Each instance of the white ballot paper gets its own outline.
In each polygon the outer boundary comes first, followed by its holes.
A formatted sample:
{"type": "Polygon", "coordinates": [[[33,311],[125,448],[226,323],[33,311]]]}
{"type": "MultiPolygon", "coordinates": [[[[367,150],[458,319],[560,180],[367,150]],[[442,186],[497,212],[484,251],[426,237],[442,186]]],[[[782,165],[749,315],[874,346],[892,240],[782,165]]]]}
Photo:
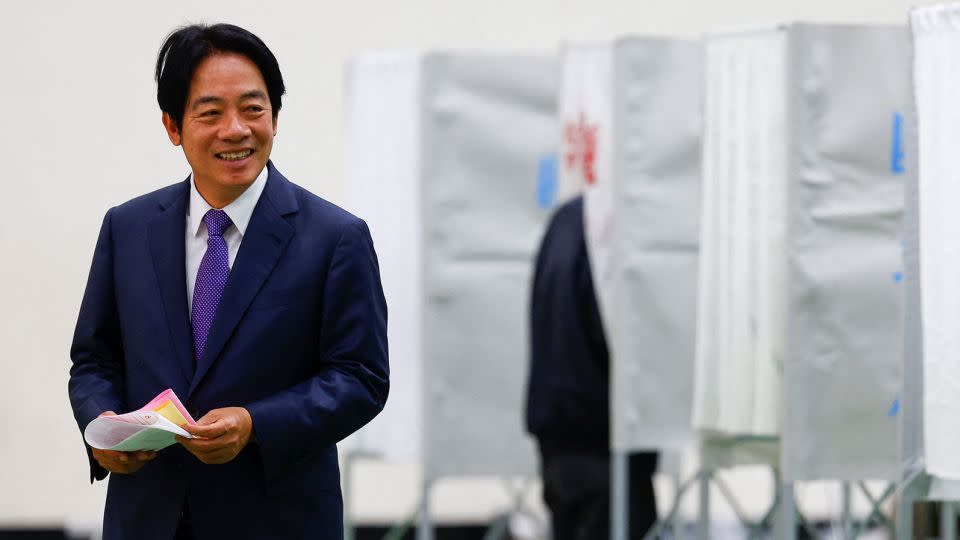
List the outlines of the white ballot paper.
{"type": "Polygon", "coordinates": [[[121,451],[150,451],[160,450],[174,444],[176,435],[193,438],[182,426],[196,423],[173,391],[169,389],[163,392],[142,408],[125,414],[99,417],[90,422],[84,430],[84,439],[92,448],[121,451]]]}

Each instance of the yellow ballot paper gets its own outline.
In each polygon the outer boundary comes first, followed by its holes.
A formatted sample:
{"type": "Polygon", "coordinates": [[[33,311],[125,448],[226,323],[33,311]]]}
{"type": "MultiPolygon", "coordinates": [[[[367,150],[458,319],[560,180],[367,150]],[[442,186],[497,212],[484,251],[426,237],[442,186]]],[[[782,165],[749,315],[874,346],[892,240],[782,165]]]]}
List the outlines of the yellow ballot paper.
{"type": "Polygon", "coordinates": [[[154,409],[159,415],[176,425],[181,427],[189,423],[188,422],[176,407],[172,401],[166,401],[164,404],[154,409]]]}

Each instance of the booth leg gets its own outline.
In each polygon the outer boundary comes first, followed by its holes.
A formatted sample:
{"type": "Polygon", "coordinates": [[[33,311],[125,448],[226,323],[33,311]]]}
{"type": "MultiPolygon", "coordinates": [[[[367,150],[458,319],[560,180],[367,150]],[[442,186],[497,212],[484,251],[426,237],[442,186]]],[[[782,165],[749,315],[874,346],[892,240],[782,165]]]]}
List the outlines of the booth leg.
{"type": "Polygon", "coordinates": [[[778,488],[780,492],[779,502],[780,502],[776,521],[774,538],[781,540],[796,540],[796,510],[793,484],[789,482],[778,482],[778,488]]]}
{"type": "Polygon", "coordinates": [[[899,508],[897,514],[897,531],[896,538],[899,540],[911,540],[913,531],[913,498],[907,493],[908,489],[904,489],[899,500],[899,508]]]}
{"type": "Polygon", "coordinates": [[[842,484],[842,518],[843,538],[846,540],[853,540],[854,535],[853,531],[852,508],[852,492],[850,482],[844,481],[842,484]]]}
{"type": "Polygon", "coordinates": [[[711,473],[705,470],[700,472],[699,485],[699,511],[698,540],[709,540],[710,536],[710,483],[711,473]]]}
{"type": "Polygon", "coordinates": [[[627,453],[620,451],[612,453],[611,482],[611,540],[627,540],[629,532],[628,514],[627,510],[629,502],[629,487],[628,483],[629,473],[629,463],[627,453]]]}
{"type": "Polygon", "coordinates": [[[957,540],[957,535],[956,520],[957,516],[955,503],[952,501],[945,501],[941,503],[941,533],[940,538],[943,540],[957,540]]]}
{"type": "Polygon", "coordinates": [[[417,523],[416,540],[434,540],[434,534],[430,514],[430,495],[432,480],[424,477],[422,484],[421,502],[418,514],[417,523]]]}
{"type": "Polygon", "coordinates": [[[352,485],[353,455],[349,451],[344,457],[344,469],[342,477],[343,518],[344,533],[343,536],[344,540],[355,540],[355,529],[353,525],[351,516],[352,512],[352,507],[351,503],[352,497],[352,485]]]}
{"type": "MultiPolygon", "coordinates": [[[[671,537],[675,540],[683,537],[682,526],[683,528],[681,513],[678,511],[673,514],[670,524],[671,537]]],[[[679,495],[682,489],[682,482],[679,469],[679,459],[672,471],[672,481],[676,494],[677,492],[678,503],[679,505],[679,495]]]]}

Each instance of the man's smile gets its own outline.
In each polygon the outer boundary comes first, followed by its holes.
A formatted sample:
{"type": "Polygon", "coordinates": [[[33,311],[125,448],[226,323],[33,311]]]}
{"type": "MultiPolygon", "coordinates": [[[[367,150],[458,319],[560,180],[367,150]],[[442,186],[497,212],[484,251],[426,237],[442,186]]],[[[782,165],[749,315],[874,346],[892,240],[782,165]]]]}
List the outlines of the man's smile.
{"type": "Polygon", "coordinates": [[[229,161],[239,161],[244,159],[248,157],[253,153],[253,149],[247,149],[234,152],[225,152],[214,154],[219,159],[229,161]]]}

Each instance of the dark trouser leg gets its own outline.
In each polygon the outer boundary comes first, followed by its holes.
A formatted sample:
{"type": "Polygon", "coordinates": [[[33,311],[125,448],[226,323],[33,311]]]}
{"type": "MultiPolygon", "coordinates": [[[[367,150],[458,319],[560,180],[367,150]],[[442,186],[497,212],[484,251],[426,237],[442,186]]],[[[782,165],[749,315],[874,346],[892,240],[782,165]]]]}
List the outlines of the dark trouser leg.
{"type": "MultiPolygon", "coordinates": [[[[581,454],[542,455],[541,467],[544,489],[544,500],[550,512],[554,540],[590,540],[607,539],[610,535],[610,499],[611,461],[607,455],[581,454]]],[[[641,540],[648,530],[657,522],[656,501],[652,478],[657,462],[657,453],[637,453],[630,456],[629,496],[630,540],[641,540]]]]}
{"type": "Polygon", "coordinates": [[[657,521],[656,499],[653,484],[653,475],[655,471],[658,457],[656,453],[637,453],[630,456],[629,488],[630,492],[629,504],[630,522],[630,540],[641,540],[647,532],[657,521]]]}
{"type": "Polygon", "coordinates": [[[576,454],[542,455],[541,467],[544,489],[544,500],[550,512],[554,540],[593,540],[609,538],[609,485],[609,457],[602,455],[576,454]]]}

